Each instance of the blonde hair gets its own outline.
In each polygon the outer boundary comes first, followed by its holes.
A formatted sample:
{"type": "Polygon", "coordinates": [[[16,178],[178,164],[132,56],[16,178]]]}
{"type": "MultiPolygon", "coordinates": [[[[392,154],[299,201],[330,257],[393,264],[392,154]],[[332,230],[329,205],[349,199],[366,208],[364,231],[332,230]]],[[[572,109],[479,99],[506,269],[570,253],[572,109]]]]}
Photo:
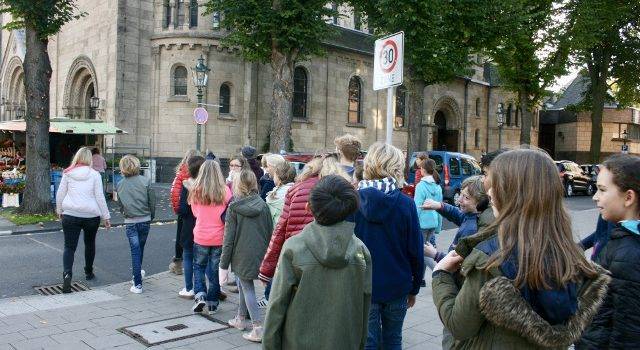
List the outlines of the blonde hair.
{"type": "Polygon", "coordinates": [[[91,148],[89,147],[81,147],[75,154],[69,167],[71,168],[75,166],[80,165],[92,166],[92,155],[91,148]]]}
{"type": "Polygon", "coordinates": [[[198,204],[209,205],[213,204],[218,205],[224,204],[226,191],[226,184],[219,165],[215,160],[206,160],[200,168],[197,178],[196,178],[192,189],[189,194],[189,204],[198,204]]]}
{"type": "Polygon", "coordinates": [[[277,179],[282,185],[296,181],[295,180],[296,172],[294,167],[290,163],[286,161],[276,166],[274,176],[274,181],[277,179]]]}
{"type": "Polygon", "coordinates": [[[281,164],[286,162],[285,158],[282,156],[278,154],[271,154],[271,153],[263,156],[263,160],[265,160],[264,164],[268,166],[270,165],[274,167],[274,168],[277,167],[281,164]]]}
{"type": "Polygon", "coordinates": [[[187,165],[188,160],[192,157],[198,155],[200,155],[200,152],[194,149],[190,149],[188,150],[187,150],[184,156],[180,162],[179,162],[176,167],[174,172],[179,173],[181,168],[183,165],[187,165]]]}
{"type": "Polygon", "coordinates": [[[334,143],[337,149],[345,159],[352,162],[356,160],[359,154],[361,147],[361,143],[359,139],[353,135],[349,134],[345,134],[335,139],[334,143]]]}
{"type": "Polygon", "coordinates": [[[404,185],[404,157],[402,151],[396,147],[382,142],[376,142],[370,147],[364,160],[364,166],[363,175],[364,179],[371,180],[382,179],[388,177],[394,178],[397,182],[399,187],[404,185]]]}
{"type": "Polygon", "coordinates": [[[256,176],[251,169],[243,168],[238,175],[234,177],[232,186],[233,190],[233,193],[236,198],[245,197],[251,194],[258,192],[258,188],[256,176]]]}
{"type": "Polygon", "coordinates": [[[132,155],[128,154],[121,158],[119,162],[120,171],[125,177],[129,177],[139,175],[140,171],[140,162],[138,158],[132,155]]]}
{"type": "Polygon", "coordinates": [[[342,177],[351,183],[352,177],[348,175],[348,174],[340,164],[335,156],[327,156],[322,162],[322,167],[319,173],[319,179],[331,175],[337,175],[342,177]]]}
{"type": "Polygon", "coordinates": [[[323,158],[321,157],[315,157],[305,165],[301,172],[297,177],[296,182],[300,182],[309,179],[309,178],[318,176],[318,175],[322,168],[323,158]]]}
{"type": "Polygon", "coordinates": [[[483,176],[476,175],[468,178],[463,181],[461,185],[461,190],[467,188],[468,195],[472,198],[479,204],[483,201],[489,200],[484,188],[483,181],[484,183],[483,176]]]}

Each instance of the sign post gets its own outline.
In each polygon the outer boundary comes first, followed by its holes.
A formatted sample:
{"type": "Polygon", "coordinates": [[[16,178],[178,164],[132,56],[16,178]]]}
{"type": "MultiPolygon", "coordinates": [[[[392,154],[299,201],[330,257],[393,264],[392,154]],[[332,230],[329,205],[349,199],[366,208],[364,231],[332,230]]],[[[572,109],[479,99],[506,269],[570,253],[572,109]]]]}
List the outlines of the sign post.
{"type": "Polygon", "coordinates": [[[196,107],[198,108],[195,108],[193,113],[194,119],[197,125],[196,136],[196,148],[199,152],[201,149],[201,125],[205,124],[208,120],[208,113],[206,109],[201,107],[196,107]]]}
{"type": "Polygon", "coordinates": [[[378,90],[387,89],[386,128],[386,143],[392,144],[393,120],[393,100],[395,87],[403,83],[403,64],[404,42],[404,32],[399,32],[375,41],[374,65],[374,90],[378,90]]]}

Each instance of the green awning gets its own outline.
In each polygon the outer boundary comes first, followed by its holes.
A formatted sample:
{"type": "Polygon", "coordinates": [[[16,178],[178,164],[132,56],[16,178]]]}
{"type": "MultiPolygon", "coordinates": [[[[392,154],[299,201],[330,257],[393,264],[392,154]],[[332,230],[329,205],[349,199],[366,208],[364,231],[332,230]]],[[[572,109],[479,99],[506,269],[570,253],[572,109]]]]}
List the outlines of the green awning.
{"type": "MultiPolygon", "coordinates": [[[[60,118],[52,118],[50,121],[49,133],[71,134],[86,135],[110,135],[125,134],[128,132],[99,120],[76,119],[60,118]]],[[[26,124],[24,120],[14,120],[12,121],[0,122],[0,130],[9,131],[20,131],[24,132],[26,128],[26,124]]]]}

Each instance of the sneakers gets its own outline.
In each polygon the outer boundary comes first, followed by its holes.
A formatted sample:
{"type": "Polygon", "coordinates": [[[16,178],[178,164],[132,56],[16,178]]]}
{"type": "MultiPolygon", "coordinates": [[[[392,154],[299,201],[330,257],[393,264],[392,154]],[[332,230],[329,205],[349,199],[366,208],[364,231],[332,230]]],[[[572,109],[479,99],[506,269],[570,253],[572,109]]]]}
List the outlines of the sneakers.
{"type": "Polygon", "coordinates": [[[180,260],[174,258],[170,264],[169,265],[169,271],[177,275],[182,275],[183,271],[182,262],[181,258],[180,260]]]}
{"type": "Polygon", "coordinates": [[[239,293],[239,290],[237,286],[233,285],[231,285],[227,284],[226,289],[227,290],[232,293],[239,293]]]}
{"type": "Polygon", "coordinates": [[[72,292],[71,289],[72,274],[70,273],[65,273],[67,274],[63,274],[63,283],[62,292],[66,294],[72,292]]]}
{"type": "Polygon", "coordinates": [[[263,329],[262,326],[255,326],[255,324],[251,332],[243,334],[242,337],[246,340],[253,342],[258,342],[259,344],[262,340],[263,333],[263,329]]]}
{"type": "Polygon", "coordinates": [[[202,312],[202,311],[206,305],[206,301],[205,300],[204,295],[199,295],[195,297],[195,302],[192,308],[193,312],[202,312]]]}
{"type": "Polygon", "coordinates": [[[180,298],[189,299],[193,299],[194,297],[194,291],[192,290],[187,291],[186,288],[183,288],[178,294],[180,298]]]}
{"type": "Polygon", "coordinates": [[[143,292],[143,288],[142,285],[138,285],[136,286],[131,286],[130,291],[131,292],[135,294],[141,294],[143,292]]]}
{"type": "Polygon", "coordinates": [[[96,277],[95,276],[93,272],[93,268],[91,267],[84,267],[85,275],[86,280],[92,280],[96,277]]]}
{"type": "Polygon", "coordinates": [[[209,315],[213,315],[217,310],[217,306],[211,305],[209,305],[208,308],[208,313],[209,315]]]}
{"type": "Polygon", "coordinates": [[[251,326],[251,322],[245,318],[235,315],[237,316],[233,319],[228,321],[228,325],[242,331],[250,327],[251,326]]]}
{"type": "Polygon", "coordinates": [[[267,308],[268,304],[268,300],[266,298],[262,297],[257,303],[259,308],[263,309],[267,308]]]}
{"type": "MultiPolygon", "coordinates": [[[[141,278],[144,279],[146,274],[145,270],[141,270],[141,278]]],[[[132,279],[132,285],[135,285],[134,278],[133,276],[132,279]]]]}

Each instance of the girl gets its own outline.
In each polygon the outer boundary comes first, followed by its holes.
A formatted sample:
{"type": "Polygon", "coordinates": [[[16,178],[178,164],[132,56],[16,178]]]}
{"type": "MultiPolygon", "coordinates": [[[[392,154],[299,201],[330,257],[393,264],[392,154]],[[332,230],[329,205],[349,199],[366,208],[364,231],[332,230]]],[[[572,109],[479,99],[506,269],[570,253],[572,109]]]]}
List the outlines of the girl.
{"type": "Polygon", "coordinates": [[[230,264],[236,277],[240,298],[238,312],[235,318],[227,322],[230,326],[243,330],[249,327],[248,316],[251,316],[252,331],[242,336],[249,341],[260,342],[262,338],[262,316],[258,306],[253,280],[257,279],[259,266],[268,245],[273,226],[269,209],[264,201],[260,198],[255,174],[249,169],[243,169],[234,180],[234,201],[230,204],[226,215],[224,241],[220,263],[220,284],[226,283],[230,264]]]}
{"type": "Polygon", "coordinates": [[[134,156],[130,155],[126,155],[119,161],[119,166],[124,178],[119,183],[117,187],[118,199],[124,217],[124,221],[126,228],[126,234],[130,245],[132,261],[133,280],[133,284],[130,290],[133,293],[139,294],[143,292],[142,285],[142,279],[144,272],[141,268],[146,241],[150,228],[150,224],[155,215],[155,194],[150,185],[150,181],[147,177],[140,176],[140,161],[134,156]]]}
{"type": "Polygon", "coordinates": [[[102,181],[99,173],[91,168],[92,162],[92,154],[90,148],[82,146],[73,157],[70,167],[64,170],[59,189],[56,198],[56,212],[61,219],[64,236],[63,271],[63,293],[71,293],[72,272],[75,252],[81,231],[84,231],[85,259],[85,276],[87,280],[92,280],[95,276],[93,272],[93,264],[95,256],[95,237],[102,218],[106,229],[110,227],[110,216],[102,188],[102,181]]]}
{"type": "MultiPolygon", "coordinates": [[[[176,175],[172,183],[170,191],[170,195],[172,207],[175,213],[178,214],[180,194],[182,189],[183,181],[189,178],[189,175],[187,167],[187,160],[199,153],[193,149],[189,149],[185,154],[183,158],[176,167],[176,175]]],[[[169,266],[169,271],[177,275],[182,274],[182,248],[180,244],[181,241],[180,236],[182,229],[182,221],[179,215],[178,217],[177,222],[177,227],[175,243],[175,254],[169,266]]]]}
{"type": "Polygon", "coordinates": [[[220,287],[218,283],[218,266],[220,259],[224,234],[224,213],[232,195],[229,189],[226,185],[218,163],[213,160],[206,160],[201,167],[188,198],[189,203],[196,221],[193,231],[194,241],[193,249],[194,259],[194,283],[195,303],[193,307],[193,312],[201,312],[206,305],[210,314],[216,311],[219,301],[220,287]],[[204,279],[208,264],[213,272],[208,276],[209,282],[208,290],[204,279]]]}
{"type": "MultiPolygon", "coordinates": [[[[434,160],[428,158],[419,162],[423,174],[416,187],[414,201],[418,211],[419,220],[424,242],[428,242],[435,247],[435,235],[440,232],[442,225],[442,216],[438,214],[435,210],[430,210],[420,207],[427,199],[439,202],[443,200],[442,188],[439,184],[439,175],[436,169],[436,164],[434,160]]],[[[433,270],[435,263],[433,257],[425,256],[425,265],[433,270]]]]}
{"type": "Polygon", "coordinates": [[[265,172],[261,179],[259,179],[260,197],[265,200],[268,193],[274,189],[275,185],[274,176],[276,167],[281,164],[286,163],[286,160],[281,155],[268,153],[262,156],[262,164],[265,172]]]}
{"type": "Polygon", "coordinates": [[[266,201],[270,211],[272,219],[274,225],[278,222],[284,205],[284,199],[287,192],[292,187],[295,180],[296,172],[294,168],[286,161],[276,166],[274,170],[274,181],[276,186],[272,191],[267,194],[266,201]]]}
{"type": "Polygon", "coordinates": [[[593,198],[604,220],[616,224],[609,235],[609,241],[595,258],[596,262],[604,268],[610,271],[613,279],[606,301],[581,339],[576,345],[576,349],[640,349],[640,324],[638,320],[640,309],[638,298],[640,291],[640,228],[640,156],[621,154],[612,156],[605,161],[597,179],[597,191],[593,198]]]}
{"type": "Polygon", "coordinates": [[[414,180],[414,184],[417,186],[422,178],[425,174],[423,170],[423,163],[428,159],[429,159],[426,153],[422,152],[417,155],[415,162],[415,166],[416,170],[414,180]]]}
{"type": "Polygon", "coordinates": [[[453,250],[436,265],[432,280],[433,298],[441,320],[457,341],[456,349],[537,349],[544,348],[565,349],[577,339],[598,309],[605,295],[609,279],[603,270],[588,261],[573,240],[570,219],[563,205],[563,187],[552,159],[545,152],[523,149],[503,153],[491,163],[489,194],[496,220],[484,230],[495,233],[486,240],[478,243],[464,260],[453,250]],[[460,269],[465,278],[462,287],[458,288],[453,273],[460,269]]]}
{"type": "Polygon", "coordinates": [[[231,190],[234,177],[243,169],[248,167],[247,161],[242,157],[235,157],[230,160],[229,165],[229,172],[227,177],[225,181],[230,190],[231,190]]]}

